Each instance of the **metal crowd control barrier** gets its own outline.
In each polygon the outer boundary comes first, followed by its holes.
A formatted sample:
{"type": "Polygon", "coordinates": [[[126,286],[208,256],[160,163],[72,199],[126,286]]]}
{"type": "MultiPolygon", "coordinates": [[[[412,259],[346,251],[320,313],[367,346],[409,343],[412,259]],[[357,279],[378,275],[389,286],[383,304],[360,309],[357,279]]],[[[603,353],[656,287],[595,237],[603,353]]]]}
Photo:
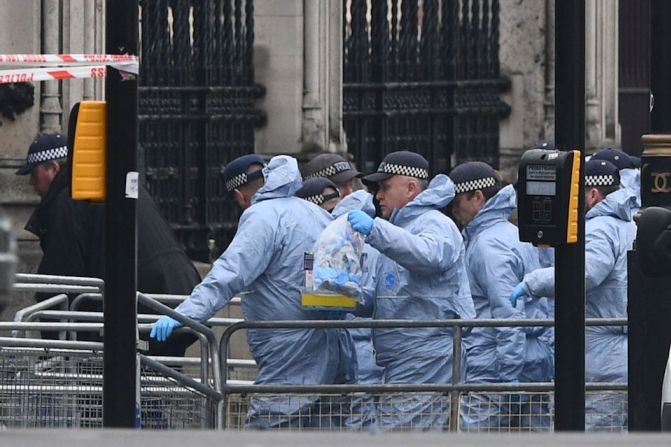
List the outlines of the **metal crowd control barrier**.
{"type": "MultiPolygon", "coordinates": [[[[42,319],[52,319],[76,322],[94,321],[99,322],[103,321],[103,312],[83,312],[79,310],[83,304],[89,302],[102,303],[104,283],[101,279],[93,278],[30,274],[16,274],[16,280],[21,286],[21,291],[40,292],[49,292],[58,291],[70,293],[79,293],[70,304],[70,311],[68,311],[68,297],[64,294],[57,295],[34,305],[22,309],[16,313],[15,320],[27,322],[38,321],[42,319]]],[[[213,363],[208,362],[209,352],[217,353],[216,343],[207,349],[208,340],[204,335],[196,331],[191,331],[200,339],[201,347],[205,347],[198,362],[206,364],[206,368],[201,365],[201,378],[204,382],[210,374],[202,375],[203,371],[207,372],[209,368],[218,373],[218,361],[213,363]]],[[[165,304],[175,305],[180,303],[189,296],[183,295],[159,294],[142,294],[165,304]]],[[[243,320],[237,318],[212,318],[206,323],[211,326],[221,326],[225,327],[243,320]]],[[[178,367],[191,366],[194,362],[186,360],[182,357],[163,358],[163,361],[178,367]]],[[[137,316],[140,323],[152,323],[161,315],[151,314],[141,314],[137,316]]],[[[65,326],[47,326],[42,324],[34,326],[20,326],[37,330],[46,330],[50,328],[61,328],[65,326]]],[[[77,340],[77,330],[75,326],[70,326],[70,340],[77,340]]],[[[233,360],[237,368],[251,368],[242,360],[233,360]]],[[[14,330],[12,335],[16,337],[26,337],[25,330],[14,330]]],[[[241,301],[238,296],[231,300],[232,305],[239,305],[241,301]]],[[[145,324],[140,324],[139,329],[149,331],[150,327],[145,324]]],[[[66,339],[65,331],[59,331],[60,339],[66,339]]],[[[182,329],[178,331],[189,331],[182,329]]]]}
{"type": "MultiPolygon", "coordinates": [[[[207,343],[202,345],[207,347],[207,352],[202,353],[203,359],[209,359],[209,364],[212,368],[212,374],[214,390],[217,397],[222,397],[220,393],[222,388],[221,371],[218,367],[220,365],[219,356],[219,351],[217,348],[217,341],[211,329],[204,325],[185,316],[149,297],[144,294],[138,292],[137,297],[138,303],[144,305],[160,314],[166,315],[178,321],[183,325],[190,328],[196,332],[201,334],[207,339],[207,343]]],[[[223,423],[220,411],[220,404],[221,400],[219,400],[217,406],[216,428],[221,428],[223,423]]],[[[138,329],[147,331],[151,329],[151,325],[138,325],[138,329]]],[[[160,364],[164,368],[170,369],[170,368],[154,361],[152,363],[155,368],[160,364]]]]}
{"type": "MultiPolygon", "coordinates": [[[[476,320],[432,320],[416,321],[412,320],[264,321],[248,321],[234,324],[224,331],[219,348],[223,378],[222,392],[223,396],[218,412],[223,428],[242,429],[247,404],[243,401],[232,401],[232,395],[253,396],[286,406],[290,399],[311,398],[314,402],[327,400],[326,411],[322,405],[313,406],[303,414],[291,415],[303,429],[301,419],[320,420],[326,415],[330,420],[329,425],[318,426],[310,425],[314,429],[338,430],[357,429],[376,429],[373,425],[367,428],[357,423],[367,415],[362,413],[354,415],[354,424],[351,411],[356,405],[377,405],[376,400],[402,395],[407,395],[415,399],[435,399],[428,404],[431,412],[436,408],[445,413],[420,415],[448,421],[447,425],[428,427],[432,429],[458,431],[463,397],[476,393],[503,396],[517,394],[518,398],[530,398],[532,405],[534,396],[547,395],[554,391],[554,382],[522,383],[461,383],[461,356],[463,329],[475,327],[552,327],[555,321],[542,319],[499,320],[493,319],[476,320]],[[338,328],[453,328],[453,340],[452,382],[448,384],[385,384],[355,385],[346,384],[318,385],[242,385],[229,382],[227,376],[227,355],[230,338],[234,332],[244,329],[304,329],[309,328],[333,329],[338,328]],[[342,425],[332,426],[334,416],[342,425]]],[[[586,383],[587,393],[603,392],[624,394],[625,407],[621,409],[626,419],[626,397],[627,383],[586,383]]],[[[586,319],[586,326],[627,326],[627,319],[586,319]]],[[[268,418],[276,417],[281,408],[270,408],[268,418]]],[[[614,424],[613,431],[625,428],[614,424]]],[[[417,427],[409,426],[400,429],[412,430],[417,427]]],[[[546,430],[552,430],[549,424],[546,430]]]]}
{"type": "MultiPolygon", "coordinates": [[[[85,293],[77,296],[70,305],[70,311],[75,312],[81,312],[79,310],[84,303],[89,301],[102,303],[102,294],[97,294],[85,293]]],[[[179,304],[185,300],[189,296],[183,295],[155,294],[143,294],[144,296],[162,304],[179,304]]],[[[209,319],[204,323],[208,326],[215,327],[217,326],[226,327],[244,320],[240,318],[220,318],[218,317],[209,319]]],[[[159,314],[139,314],[137,318],[149,322],[154,322],[159,314]]],[[[230,303],[239,305],[241,302],[239,297],[234,297],[230,303]]],[[[41,314],[46,317],[49,312],[45,312],[41,314]]]]}
{"type": "MultiPolygon", "coordinates": [[[[102,428],[103,343],[87,342],[7,338],[0,338],[0,425],[4,428],[102,428]]],[[[152,359],[139,355],[141,417],[141,427],[158,429],[179,428],[213,428],[217,419],[216,404],[221,398],[220,393],[201,383],[152,359]]],[[[102,327],[101,323],[68,324],[81,329],[95,326],[102,327]]],[[[21,326],[32,325],[37,323],[8,323],[21,326]]],[[[55,326],[60,323],[41,323],[55,326]]]]}
{"type": "MultiPolygon", "coordinates": [[[[28,316],[34,312],[50,309],[55,309],[68,310],[68,298],[66,294],[101,293],[104,291],[104,281],[98,278],[35,274],[20,273],[16,273],[13,292],[52,293],[60,294],[20,310],[15,315],[15,321],[25,321],[28,316]]],[[[11,335],[20,337],[24,337],[25,333],[15,332],[11,335]]],[[[59,331],[59,339],[66,339],[65,333],[59,331]]]]}
{"type": "MultiPolygon", "coordinates": [[[[162,314],[170,315],[183,323],[185,328],[178,330],[192,332],[201,340],[201,359],[137,356],[142,372],[142,412],[143,426],[151,428],[212,428],[220,419],[215,415],[221,395],[217,390],[221,387],[217,343],[213,332],[208,328],[177,313],[138,292],[138,302],[162,314]],[[201,364],[199,381],[185,374],[185,366],[197,363],[201,364]],[[199,407],[198,416],[191,407],[197,403],[199,407]],[[170,384],[176,380],[179,386],[170,384]],[[192,393],[200,395],[197,400],[192,393]]],[[[70,349],[74,346],[96,351],[100,371],[95,374],[82,373],[78,370],[73,370],[64,375],[60,373],[42,373],[34,377],[30,386],[20,388],[27,393],[28,401],[44,402],[41,392],[48,393],[49,404],[39,410],[41,414],[32,416],[24,411],[9,411],[17,420],[0,418],[4,426],[95,427],[102,425],[102,343],[18,338],[6,339],[0,338],[0,362],[8,348],[30,348],[46,351],[35,354],[41,361],[58,348],[70,349]],[[56,377],[77,378],[95,404],[89,405],[79,401],[72,407],[63,400],[67,394],[79,389],[71,385],[65,386],[44,381],[56,377]],[[88,406],[94,408],[92,413],[84,417],[80,414],[75,418],[72,408],[88,406]],[[95,380],[95,385],[88,384],[87,379],[95,380]],[[63,418],[63,408],[70,408],[63,418]],[[59,414],[55,419],[48,416],[59,414]],[[61,393],[55,397],[51,392],[61,393]]],[[[26,330],[70,332],[75,340],[78,331],[103,332],[102,312],[88,312],[68,311],[68,297],[64,293],[79,293],[70,307],[76,309],[86,300],[102,301],[104,282],[100,279],[26,274],[17,274],[17,291],[55,293],[61,294],[16,312],[16,322],[0,322],[0,330],[12,330],[15,337],[24,336],[26,330]],[[36,322],[43,318],[50,318],[76,322],[36,322]]],[[[0,415],[5,401],[10,408],[17,396],[9,397],[2,392],[17,389],[5,380],[9,377],[0,367],[0,415]]],[[[182,302],[186,296],[158,295],[158,299],[171,304],[182,302]]],[[[13,359],[17,362],[31,363],[31,353],[18,354],[12,352],[13,359]]],[[[154,322],[159,316],[139,314],[139,322],[154,322]]],[[[221,319],[214,324],[227,325],[240,321],[239,319],[221,319]]],[[[152,325],[140,324],[138,330],[148,331],[152,325]]],[[[19,371],[21,377],[28,377],[29,372],[19,371]]],[[[76,354],[69,354],[67,358],[74,358],[76,354]]],[[[35,403],[26,406],[35,408],[35,403]]]]}
{"type": "MultiPolygon", "coordinates": [[[[102,312],[53,311],[41,310],[24,315],[25,321],[17,327],[32,330],[68,329],[70,340],[78,341],[78,331],[94,331],[102,335],[104,316],[102,312]],[[61,322],[52,324],[38,321],[42,318],[62,320],[61,322]],[[92,322],[101,323],[87,326],[80,322],[92,322]]],[[[198,338],[201,348],[201,357],[197,360],[200,367],[198,374],[203,384],[207,383],[210,373],[210,369],[214,369],[211,365],[208,353],[217,349],[216,344],[212,344],[204,334],[187,327],[179,331],[193,333],[198,338]]],[[[193,362],[182,362],[183,357],[165,357],[163,362],[179,366],[184,366],[193,362]]],[[[146,322],[153,323],[160,316],[155,314],[138,314],[138,322],[146,322]]],[[[151,330],[151,325],[138,325],[145,331],[151,330]]],[[[4,329],[2,323],[0,323],[0,330],[4,329]]]]}

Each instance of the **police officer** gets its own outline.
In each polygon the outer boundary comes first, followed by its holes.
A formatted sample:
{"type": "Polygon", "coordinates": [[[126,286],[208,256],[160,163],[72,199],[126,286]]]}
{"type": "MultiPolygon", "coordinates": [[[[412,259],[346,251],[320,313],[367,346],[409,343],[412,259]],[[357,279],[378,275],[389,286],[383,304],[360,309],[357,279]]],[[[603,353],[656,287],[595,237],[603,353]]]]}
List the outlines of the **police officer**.
{"type": "Polygon", "coordinates": [[[323,153],[318,155],[305,165],[303,171],[304,179],[307,181],[316,178],[327,178],[337,185],[341,198],[343,198],[353,192],[355,178],[359,177],[362,174],[352,167],[348,161],[338,154],[330,153],[323,153]]]}
{"type": "MultiPolygon", "coordinates": [[[[463,240],[455,224],[440,211],[454,198],[454,185],[446,175],[438,175],[429,183],[428,162],[421,155],[407,151],[388,153],[376,172],[364,177],[365,181],[379,183],[377,197],[383,217],[373,218],[363,211],[356,210],[348,212],[348,218],[354,230],[366,236],[366,243],[380,252],[376,268],[377,285],[372,292],[374,298],[374,319],[387,319],[427,320],[457,318],[473,318],[475,314],[465,269],[463,240]]],[[[450,383],[452,376],[452,330],[447,328],[406,329],[388,328],[372,330],[377,362],[384,370],[384,383],[450,383]]],[[[380,402],[383,429],[435,429],[448,422],[445,398],[429,396],[416,396],[403,399],[383,397],[380,402]]]]}
{"type": "Polygon", "coordinates": [[[635,214],[639,211],[641,206],[640,187],[640,171],[636,166],[636,162],[632,157],[618,149],[607,148],[601,150],[594,154],[593,159],[609,161],[618,168],[620,179],[620,183],[621,187],[627,189],[630,193],[636,197],[636,203],[631,212],[635,214]]]}
{"type": "MultiPolygon", "coordinates": [[[[331,221],[330,215],[320,207],[293,196],[302,185],[296,159],[286,156],[277,156],[264,168],[262,159],[257,155],[247,155],[232,161],[224,170],[225,185],[244,210],[234,239],[190,297],[175,310],[198,321],[205,321],[229,302],[234,295],[241,293],[244,319],[253,321],[274,320],[310,320],[327,318],[323,312],[301,307],[301,294],[304,276],[303,263],[304,252],[311,250],[322,229],[331,221]]],[[[256,384],[319,384],[352,383],[356,380],[356,361],[351,337],[346,330],[330,329],[248,329],[247,334],[249,348],[259,368],[256,384]]],[[[252,398],[250,403],[246,425],[251,428],[311,426],[312,422],[308,417],[315,408],[316,395],[281,398],[252,398]]],[[[163,340],[181,324],[165,315],[153,326],[151,336],[163,340]]]]}
{"type": "MultiPolygon", "coordinates": [[[[464,162],[449,173],[457,193],[452,204],[452,214],[462,227],[466,251],[466,264],[473,299],[478,319],[502,319],[547,318],[547,300],[536,300],[513,307],[508,299],[511,292],[526,274],[540,267],[537,250],[529,243],[520,242],[517,228],[508,220],[516,205],[516,194],[512,185],[503,186],[498,173],[485,162],[464,162]]],[[[476,327],[465,340],[468,347],[467,378],[469,382],[507,383],[548,381],[552,379],[553,362],[552,339],[550,331],[546,329],[511,327],[476,327]]],[[[548,402],[541,402],[541,396],[533,396],[534,403],[525,396],[501,394],[470,394],[463,400],[461,426],[463,431],[522,428],[526,429],[550,426],[548,402]]]]}
{"type": "MultiPolygon", "coordinates": [[[[636,227],[631,218],[633,208],[636,204],[636,198],[629,190],[621,188],[618,167],[605,160],[592,159],[585,164],[585,262],[586,318],[626,318],[627,294],[627,251],[631,248],[636,235],[636,227]]],[[[627,382],[627,334],[623,327],[586,327],[586,382],[627,382]]],[[[626,397],[622,395],[587,394],[586,399],[586,429],[591,430],[610,430],[614,428],[625,428],[627,424],[626,397]]],[[[529,273],[510,295],[513,302],[525,295],[532,297],[554,296],[554,268],[545,268],[529,273]]]]}
{"type": "Polygon", "coordinates": [[[315,204],[330,212],[334,209],[341,199],[337,185],[327,178],[321,177],[316,177],[304,182],[302,187],[296,192],[296,196],[315,204]]]}

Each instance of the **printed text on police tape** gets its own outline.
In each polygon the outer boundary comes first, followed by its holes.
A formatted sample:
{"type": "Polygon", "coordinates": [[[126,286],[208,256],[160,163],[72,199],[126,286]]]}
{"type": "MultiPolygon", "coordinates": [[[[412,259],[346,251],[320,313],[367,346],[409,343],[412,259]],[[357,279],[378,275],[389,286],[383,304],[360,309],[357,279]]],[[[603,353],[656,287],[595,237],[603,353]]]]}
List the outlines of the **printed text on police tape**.
{"type": "Polygon", "coordinates": [[[106,76],[107,70],[105,66],[83,66],[79,67],[74,67],[67,69],[43,68],[23,70],[8,70],[0,71],[0,84],[6,83],[25,82],[32,82],[54,80],[76,79],[95,78],[101,78],[106,76]]]}

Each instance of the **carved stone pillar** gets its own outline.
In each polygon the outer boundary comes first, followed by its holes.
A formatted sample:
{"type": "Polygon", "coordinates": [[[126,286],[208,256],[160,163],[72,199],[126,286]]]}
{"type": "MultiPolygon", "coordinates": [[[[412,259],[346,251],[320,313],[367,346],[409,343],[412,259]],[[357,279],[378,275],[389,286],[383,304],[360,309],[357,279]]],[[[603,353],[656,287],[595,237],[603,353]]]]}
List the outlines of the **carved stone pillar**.
{"type": "Polygon", "coordinates": [[[265,86],[266,90],[265,96],[259,100],[258,105],[270,118],[265,126],[255,129],[255,138],[256,152],[271,155],[275,153],[295,153],[299,151],[302,137],[302,111],[304,92],[304,54],[304,32],[303,28],[304,0],[255,0],[254,5],[255,36],[254,47],[254,59],[255,81],[265,86]]]}
{"type": "Polygon", "coordinates": [[[317,2],[310,0],[304,0],[304,81],[302,125],[302,142],[315,144],[328,151],[344,151],[343,145],[342,110],[342,0],[328,0],[317,2]]]}
{"type": "Polygon", "coordinates": [[[523,152],[539,142],[548,138],[548,127],[553,130],[553,118],[548,126],[547,112],[552,111],[554,106],[554,73],[551,67],[554,53],[554,23],[551,21],[555,0],[525,2],[523,9],[513,0],[500,1],[500,44],[499,51],[501,75],[511,80],[511,88],[502,95],[502,100],[512,107],[510,115],[501,121],[499,142],[500,148],[500,168],[503,178],[510,182],[516,180],[518,160],[523,152]],[[553,53],[548,53],[549,48],[553,53]]]}
{"type": "Polygon", "coordinates": [[[620,136],[620,129],[618,119],[618,0],[587,0],[586,5],[586,132],[587,148],[597,148],[609,146],[619,146],[620,136]]]}
{"type": "MultiPolygon", "coordinates": [[[[59,81],[45,81],[43,84],[40,107],[41,117],[40,130],[43,132],[61,132],[61,114],[62,110],[60,100],[59,81]]],[[[61,52],[60,47],[60,0],[42,0],[42,54],[57,54],[61,52]]]]}
{"type": "Polygon", "coordinates": [[[287,0],[280,2],[273,0],[255,0],[255,34],[254,57],[256,81],[266,86],[266,94],[258,104],[271,118],[265,126],[255,131],[257,152],[269,154],[278,153],[300,153],[301,147],[307,145],[329,151],[346,151],[342,120],[342,0],[287,0]]]}
{"type": "MultiPolygon", "coordinates": [[[[62,53],[82,53],[97,54],[104,53],[103,45],[104,27],[104,0],[71,0],[64,4],[62,22],[62,53]]],[[[73,79],[62,83],[61,88],[62,92],[63,128],[67,129],[68,124],[69,112],[74,104],[82,100],[104,99],[103,79],[73,79]]]]}

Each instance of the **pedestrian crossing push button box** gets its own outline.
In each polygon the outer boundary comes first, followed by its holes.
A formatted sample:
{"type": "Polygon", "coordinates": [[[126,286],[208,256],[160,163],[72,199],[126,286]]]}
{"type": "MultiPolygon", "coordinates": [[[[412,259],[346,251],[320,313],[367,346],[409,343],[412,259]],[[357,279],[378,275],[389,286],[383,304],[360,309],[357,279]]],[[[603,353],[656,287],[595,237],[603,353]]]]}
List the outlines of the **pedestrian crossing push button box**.
{"type": "Polygon", "coordinates": [[[538,246],[555,246],[577,242],[578,201],[579,187],[580,152],[533,149],[525,152],[520,161],[518,181],[518,217],[520,240],[533,243],[538,246]]]}

